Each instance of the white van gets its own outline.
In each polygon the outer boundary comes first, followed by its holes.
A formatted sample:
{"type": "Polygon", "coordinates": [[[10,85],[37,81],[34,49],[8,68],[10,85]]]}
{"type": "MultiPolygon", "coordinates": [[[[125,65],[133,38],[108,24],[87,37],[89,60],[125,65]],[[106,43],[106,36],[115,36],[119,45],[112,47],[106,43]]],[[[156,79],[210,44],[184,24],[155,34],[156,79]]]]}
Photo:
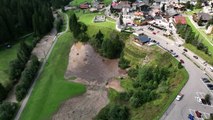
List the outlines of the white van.
{"type": "Polygon", "coordinates": [[[211,72],[213,72],[213,67],[210,67],[211,72]]]}

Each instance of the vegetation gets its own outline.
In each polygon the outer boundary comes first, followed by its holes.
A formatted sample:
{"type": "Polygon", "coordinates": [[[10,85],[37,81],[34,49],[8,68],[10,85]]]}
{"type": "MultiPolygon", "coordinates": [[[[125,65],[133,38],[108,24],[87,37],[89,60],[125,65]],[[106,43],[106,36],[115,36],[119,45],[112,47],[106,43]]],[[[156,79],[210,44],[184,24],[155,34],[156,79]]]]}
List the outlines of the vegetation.
{"type": "Polygon", "coordinates": [[[71,45],[74,43],[74,39],[71,33],[67,32],[68,33],[64,33],[61,37],[59,37],[57,42],[54,48],[41,75],[39,79],[36,83],[28,102],[22,114],[20,119],[23,120],[40,120],[49,119],[53,113],[57,110],[62,101],[64,101],[69,98],[81,94],[86,90],[84,86],[80,84],[66,81],[64,77],[64,74],[66,70],[68,63],[69,54],[71,45]]]}
{"type": "Polygon", "coordinates": [[[184,46],[186,47],[195,53],[199,56],[201,57],[210,64],[213,65],[213,48],[211,44],[208,42],[211,42],[211,37],[212,39],[211,35],[207,36],[204,32],[196,28],[195,27],[191,22],[189,19],[190,18],[185,19],[187,20],[187,24],[190,25],[193,31],[196,35],[199,35],[199,40],[203,40],[199,42],[201,42],[206,46],[208,47],[208,53],[210,54],[204,54],[206,53],[202,51],[197,49],[197,47],[191,44],[185,44],[184,46]]]}
{"type": "MultiPolygon", "coordinates": [[[[129,110],[129,114],[130,118],[128,119],[138,119],[142,120],[151,119],[159,119],[167,109],[171,103],[175,98],[186,82],[188,78],[188,75],[186,71],[183,67],[178,67],[179,62],[172,57],[169,53],[164,52],[155,46],[147,48],[139,47],[135,45],[132,41],[127,40],[125,46],[124,51],[124,57],[130,61],[130,68],[128,71],[128,77],[121,80],[121,85],[125,88],[125,92],[118,93],[118,92],[110,90],[109,94],[110,100],[110,104],[108,105],[117,104],[126,105],[129,110]]],[[[98,115],[103,114],[102,110],[98,115]]]]}
{"type": "MultiPolygon", "coordinates": [[[[86,2],[91,3],[92,3],[93,0],[72,0],[71,5],[75,6],[79,6],[81,4],[86,2]]],[[[111,0],[98,0],[105,3],[105,4],[109,4],[113,1],[111,0]]]]}
{"type": "Polygon", "coordinates": [[[40,0],[30,0],[32,1],[24,0],[19,0],[21,1],[13,0],[1,0],[0,3],[0,27],[1,25],[0,32],[0,44],[9,43],[14,42],[19,36],[29,32],[29,31],[33,31],[35,35],[41,36],[42,35],[48,32],[52,29],[53,18],[52,11],[51,12],[49,1],[45,0],[46,1],[40,0]]]}
{"type": "Polygon", "coordinates": [[[129,118],[129,111],[127,107],[126,106],[122,106],[118,104],[112,104],[114,105],[109,105],[103,108],[95,119],[96,120],[128,120],[129,118]]]}
{"type": "Polygon", "coordinates": [[[0,103],[6,98],[7,94],[7,92],[4,86],[0,83],[0,103]]]}
{"type": "Polygon", "coordinates": [[[12,120],[18,108],[18,107],[17,103],[11,103],[5,102],[1,104],[0,105],[0,120],[12,120]]]}
{"type": "Polygon", "coordinates": [[[14,80],[15,81],[19,79],[23,70],[25,67],[25,65],[28,61],[30,57],[32,49],[32,47],[28,45],[24,42],[21,42],[20,45],[20,47],[17,54],[17,59],[16,59],[12,61],[11,61],[10,65],[9,76],[10,80],[14,80]]]}
{"type": "Polygon", "coordinates": [[[194,7],[190,2],[191,1],[187,1],[185,5],[186,8],[192,10],[193,10],[193,6],[194,7]]]}
{"type": "Polygon", "coordinates": [[[177,32],[184,40],[185,38],[186,43],[192,44],[193,45],[197,47],[197,49],[205,52],[205,54],[209,54],[208,47],[204,45],[201,41],[202,41],[199,37],[199,35],[196,35],[192,29],[191,26],[187,25],[179,25],[181,24],[177,25],[177,32]]]}
{"type": "Polygon", "coordinates": [[[32,56],[30,61],[23,72],[22,73],[20,80],[20,81],[16,87],[16,92],[15,90],[16,98],[19,102],[20,101],[23,99],[28,92],[28,90],[30,87],[32,83],[36,76],[39,69],[39,66],[40,64],[37,57],[36,56],[32,56]]]}

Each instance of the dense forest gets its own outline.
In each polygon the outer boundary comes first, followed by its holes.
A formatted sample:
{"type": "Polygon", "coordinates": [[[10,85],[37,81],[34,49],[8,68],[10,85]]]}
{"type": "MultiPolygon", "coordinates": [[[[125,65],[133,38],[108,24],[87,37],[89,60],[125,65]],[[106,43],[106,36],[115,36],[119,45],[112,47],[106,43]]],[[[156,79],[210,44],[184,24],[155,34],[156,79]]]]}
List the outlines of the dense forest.
{"type": "Polygon", "coordinates": [[[34,35],[39,36],[41,36],[50,31],[53,26],[53,18],[52,9],[60,8],[62,6],[68,3],[69,3],[70,0],[0,0],[0,45],[13,42],[19,37],[30,32],[34,32],[34,35]]]}

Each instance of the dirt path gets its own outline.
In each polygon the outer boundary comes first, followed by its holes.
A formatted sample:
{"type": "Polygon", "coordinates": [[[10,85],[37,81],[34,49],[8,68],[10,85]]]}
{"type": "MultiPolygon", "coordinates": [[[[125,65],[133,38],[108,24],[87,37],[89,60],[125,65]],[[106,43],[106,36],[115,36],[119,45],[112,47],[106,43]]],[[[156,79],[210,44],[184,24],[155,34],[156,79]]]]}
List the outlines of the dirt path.
{"type": "Polygon", "coordinates": [[[74,45],[73,45],[71,49],[70,55],[69,64],[67,68],[67,72],[65,74],[65,78],[69,79],[70,78],[74,76],[78,78],[77,79],[73,81],[78,82],[84,84],[87,86],[87,92],[82,95],[68,100],[64,102],[56,113],[52,118],[54,120],[90,120],[95,117],[100,110],[105,106],[108,104],[109,100],[108,100],[106,84],[108,80],[120,75],[120,70],[118,67],[118,60],[113,60],[105,59],[95,52],[93,48],[90,45],[86,44],[78,43],[74,45]]]}

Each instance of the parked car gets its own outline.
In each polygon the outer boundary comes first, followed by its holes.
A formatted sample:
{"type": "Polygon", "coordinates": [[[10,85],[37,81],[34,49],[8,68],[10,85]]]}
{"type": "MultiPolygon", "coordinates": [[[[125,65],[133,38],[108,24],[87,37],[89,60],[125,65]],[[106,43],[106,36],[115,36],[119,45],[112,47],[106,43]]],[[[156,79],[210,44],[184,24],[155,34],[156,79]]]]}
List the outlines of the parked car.
{"type": "Polygon", "coordinates": [[[210,81],[206,78],[201,78],[204,83],[210,83],[210,81]]]}
{"type": "Polygon", "coordinates": [[[194,116],[191,114],[189,114],[188,117],[190,120],[194,120],[194,116]]]}
{"type": "Polygon", "coordinates": [[[188,50],[184,48],[183,51],[187,52],[188,50]]]}
{"type": "Polygon", "coordinates": [[[176,100],[179,101],[182,99],[183,95],[183,93],[182,95],[181,93],[177,95],[176,100]]]}
{"type": "Polygon", "coordinates": [[[202,98],[201,100],[202,104],[207,104],[207,101],[206,100],[202,98]]]}
{"type": "Polygon", "coordinates": [[[172,53],[173,51],[171,48],[170,52],[172,53]]]}
{"type": "Polygon", "coordinates": [[[213,72],[213,67],[210,67],[211,72],[213,72]]]}
{"type": "Polygon", "coordinates": [[[207,87],[213,87],[213,84],[207,84],[207,87]]]}
{"type": "Polygon", "coordinates": [[[153,32],[154,35],[156,35],[156,32],[153,32]]]}
{"type": "Polygon", "coordinates": [[[198,57],[196,56],[192,56],[196,59],[198,59],[198,57]]]}
{"type": "Polygon", "coordinates": [[[202,114],[198,111],[195,111],[196,116],[199,118],[201,118],[202,114]]]}
{"type": "Polygon", "coordinates": [[[180,58],[180,63],[184,64],[183,63],[185,62],[181,59],[180,58]]]}
{"type": "Polygon", "coordinates": [[[211,90],[213,90],[213,87],[206,86],[211,90]]]}

